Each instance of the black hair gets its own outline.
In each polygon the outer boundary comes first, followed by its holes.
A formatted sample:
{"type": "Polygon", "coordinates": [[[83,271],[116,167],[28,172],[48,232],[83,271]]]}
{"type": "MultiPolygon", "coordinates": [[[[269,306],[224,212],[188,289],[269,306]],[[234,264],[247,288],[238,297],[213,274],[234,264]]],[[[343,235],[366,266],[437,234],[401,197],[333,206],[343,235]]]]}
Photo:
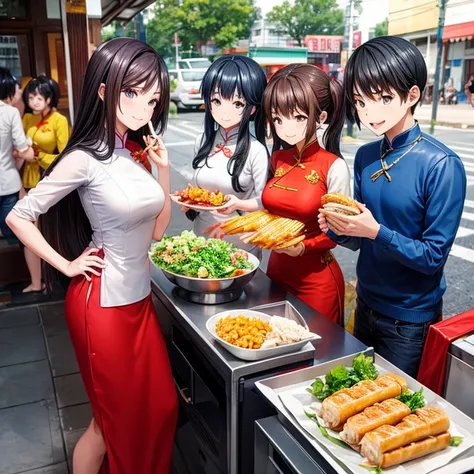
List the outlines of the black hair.
{"type": "Polygon", "coordinates": [[[265,124],[262,106],[262,100],[267,80],[262,68],[252,59],[244,56],[236,55],[224,55],[214,61],[204,75],[201,85],[201,93],[204,99],[206,108],[205,112],[204,139],[196,156],[193,160],[193,168],[197,169],[208,165],[207,160],[213,146],[216,134],[215,124],[211,111],[211,101],[216,88],[221,97],[227,100],[233,99],[235,93],[245,98],[246,105],[243,111],[238,134],[237,145],[234,153],[228,162],[227,169],[232,178],[232,187],[237,192],[245,191],[239,183],[239,177],[245,165],[250,149],[251,140],[250,139],[249,122],[253,119],[255,126],[255,136],[265,147],[265,124]],[[253,106],[256,110],[252,115],[253,106]]]}
{"type": "Polygon", "coordinates": [[[319,123],[319,117],[323,111],[327,111],[327,121],[328,125],[323,135],[323,143],[326,150],[341,157],[340,142],[344,121],[344,97],[341,83],[336,79],[332,79],[323,71],[314,65],[310,64],[290,64],[276,72],[269,82],[264,94],[264,111],[273,136],[273,151],[289,148],[289,144],[281,140],[276,132],[272,114],[280,114],[288,118],[297,110],[304,112],[308,117],[305,140],[305,146],[309,144],[311,139],[316,134],[319,123]]]}
{"type": "Polygon", "coordinates": [[[23,100],[25,104],[25,112],[31,113],[31,108],[29,107],[29,103],[28,99],[30,94],[36,95],[37,94],[41,95],[45,100],[50,99],[49,107],[52,109],[57,107],[59,101],[60,95],[60,90],[57,82],[52,79],[45,76],[38,76],[38,77],[31,79],[26,86],[23,92],[23,100]]]}
{"type": "Polygon", "coordinates": [[[15,96],[16,90],[16,86],[19,84],[15,78],[7,68],[0,67],[0,100],[11,99],[15,96]]]}
{"type": "MultiPolygon", "coordinates": [[[[112,155],[115,147],[116,110],[120,103],[120,93],[126,89],[144,84],[144,92],[148,91],[158,81],[160,96],[152,117],[152,122],[157,134],[162,134],[166,127],[169,108],[170,88],[168,72],[164,61],[152,47],[136,39],[121,37],[112,39],[100,45],[93,54],[87,67],[77,114],[71,137],[64,151],[60,153],[46,171],[45,176],[49,175],[65,156],[75,150],[82,150],[100,161],[109,159],[112,155]],[[100,98],[98,93],[101,84],[105,84],[104,99],[100,98]]],[[[77,258],[90,243],[92,231],[76,190],[62,199],[45,214],[39,217],[39,225],[46,239],[62,256],[71,261],[77,258]]],[[[46,265],[45,278],[49,290],[53,289],[53,283],[58,279],[65,281],[53,267],[46,265]]],[[[133,133],[128,134],[129,138],[144,146],[142,136],[150,134],[146,125],[133,133]]]]}
{"type": "MultiPolygon", "coordinates": [[[[344,88],[346,99],[346,115],[349,120],[356,123],[360,128],[360,120],[357,113],[354,98],[354,90],[374,100],[377,94],[390,93],[394,89],[402,100],[406,100],[412,87],[417,86],[420,90],[420,101],[427,81],[427,71],[425,61],[421,53],[415,45],[405,39],[394,36],[384,36],[374,38],[358,47],[349,59],[345,69],[344,80],[344,88]]],[[[414,114],[417,103],[410,108],[414,114]]]]}

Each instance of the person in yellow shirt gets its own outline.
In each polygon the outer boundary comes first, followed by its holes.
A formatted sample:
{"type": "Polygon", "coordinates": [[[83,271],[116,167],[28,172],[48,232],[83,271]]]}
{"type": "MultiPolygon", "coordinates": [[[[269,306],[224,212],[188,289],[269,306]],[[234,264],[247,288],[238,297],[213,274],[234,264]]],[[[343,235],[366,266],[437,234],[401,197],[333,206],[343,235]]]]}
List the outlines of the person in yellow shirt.
{"type": "MultiPolygon", "coordinates": [[[[43,76],[39,76],[30,81],[25,88],[23,97],[26,105],[26,112],[23,117],[23,125],[26,135],[32,140],[34,151],[34,156],[25,162],[22,178],[24,188],[27,192],[38,184],[42,176],[42,172],[47,169],[59,153],[63,151],[67,144],[69,137],[69,126],[66,117],[59,113],[56,109],[59,99],[60,93],[58,84],[52,79],[43,76]]],[[[31,283],[22,292],[44,292],[45,287],[42,281],[41,268],[41,260],[33,253],[25,247],[25,257],[31,278],[31,283]]]]}
{"type": "Polygon", "coordinates": [[[59,99],[59,86],[54,80],[43,76],[39,76],[28,83],[24,91],[24,99],[27,106],[26,112],[23,118],[23,124],[26,134],[31,138],[35,152],[35,158],[26,162],[23,172],[23,185],[26,190],[36,187],[42,175],[42,170],[46,170],[58,154],[64,150],[69,138],[69,127],[66,117],[59,113],[56,109],[59,99]]]}

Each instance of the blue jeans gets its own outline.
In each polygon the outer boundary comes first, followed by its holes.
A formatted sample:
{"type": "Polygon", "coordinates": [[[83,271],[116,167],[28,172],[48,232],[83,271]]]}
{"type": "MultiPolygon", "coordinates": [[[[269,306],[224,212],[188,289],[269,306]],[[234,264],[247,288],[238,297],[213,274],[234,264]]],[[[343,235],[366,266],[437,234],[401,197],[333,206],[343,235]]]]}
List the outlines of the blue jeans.
{"type": "Polygon", "coordinates": [[[428,331],[430,325],[438,321],[439,317],[425,323],[411,323],[395,319],[381,314],[373,310],[359,297],[358,298],[355,314],[354,336],[366,345],[374,347],[374,351],[412,377],[416,379],[420,363],[424,344],[428,331]]]}
{"type": "Polygon", "coordinates": [[[8,226],[7,226],[5,221],[7,216],[14,206],[19,199],[19,192],[4,196],[0,196],[0,229],[3,235],[6,239],[9,244],[16,244],[19,242],[14,234],[8,226]]]}

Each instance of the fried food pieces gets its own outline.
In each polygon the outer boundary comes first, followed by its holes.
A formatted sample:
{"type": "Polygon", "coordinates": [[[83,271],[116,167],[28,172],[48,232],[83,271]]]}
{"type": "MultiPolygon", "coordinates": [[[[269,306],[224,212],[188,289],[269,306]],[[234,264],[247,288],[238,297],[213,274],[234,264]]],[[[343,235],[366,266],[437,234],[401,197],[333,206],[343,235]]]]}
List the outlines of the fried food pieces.
{"type": "Polygon", "coordinates": [[[234,317],[228,316],[219,320],[216,326],[216,334],[225,341],[238,347],[252,349],[259,349],[265,340],[266,334],[272,330],[269,324],[257,318],[249,318],[245,316],[240,316],[234,317]]]}
{"type": "Polygon", "coordinates": [[[175,192],[175,195],[181,197],[181,202],[186,204],[210,206],[220,206],[225,203],[224,196],[220,191],[211,192],[206,189],[198,187],[194,187],[189,184],[186,189],[175,192]]]}
{"type": "Polygon", "coordinates": [[[223,232],[229,235],[244,233],[252,233],[243,240],[244,243],[251,243],[259,247],[266,249],[277,250],[287,248],[296,245],[304,240],[306,236],[303,232],[305,225],[299,221],[270,214],[267,210],[260,210],[229,220],[221,225],[223,232]]]}

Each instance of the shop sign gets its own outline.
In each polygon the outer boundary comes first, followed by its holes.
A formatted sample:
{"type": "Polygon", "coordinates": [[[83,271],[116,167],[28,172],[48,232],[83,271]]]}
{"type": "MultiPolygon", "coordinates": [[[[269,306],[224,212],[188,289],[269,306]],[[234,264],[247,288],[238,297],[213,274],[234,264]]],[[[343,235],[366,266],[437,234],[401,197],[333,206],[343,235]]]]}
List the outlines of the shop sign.
{"type": "Polygon", "coordinates": [[[80,14],[86,14],[87,10],[86,4],[86,0],[66,0],[66,11],[67,13],[80,14]]]}
{"type": "Polygon", "coordinates": [[[304,43],[308,50],[308,51],[315,52],[338,53],[341,51],[341,44],[343,40],[343,36],[316,35],[309,35],[305,37],[304,43]]]}

